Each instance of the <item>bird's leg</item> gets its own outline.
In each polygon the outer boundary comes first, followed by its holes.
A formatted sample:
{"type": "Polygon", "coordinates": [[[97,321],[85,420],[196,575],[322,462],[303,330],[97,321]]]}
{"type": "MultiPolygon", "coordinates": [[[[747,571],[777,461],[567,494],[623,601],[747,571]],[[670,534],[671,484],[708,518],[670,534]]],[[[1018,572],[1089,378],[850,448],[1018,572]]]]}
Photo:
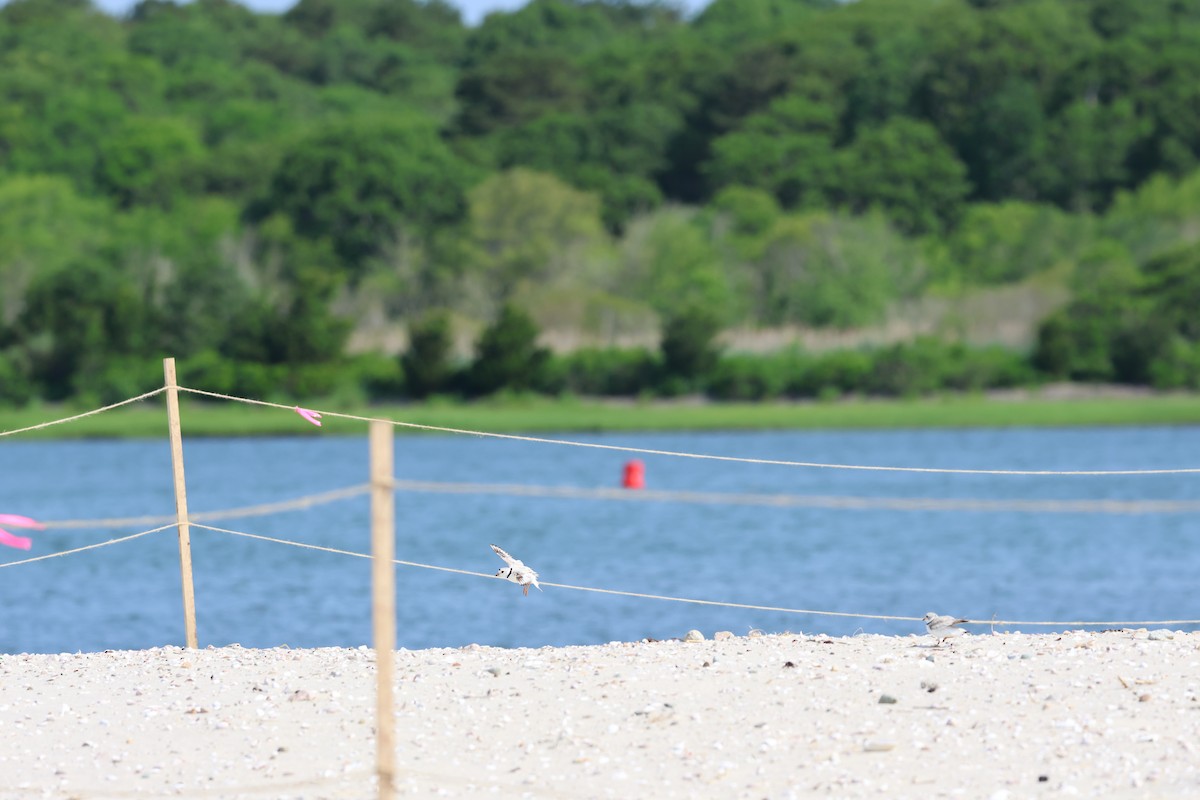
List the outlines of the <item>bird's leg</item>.
{"type": "Polygon", "coordinates": [[[527,584],[523,586],[523,590],[524,596],[528,596],[528,588],[529,588],[528,584],[527,584]]]}

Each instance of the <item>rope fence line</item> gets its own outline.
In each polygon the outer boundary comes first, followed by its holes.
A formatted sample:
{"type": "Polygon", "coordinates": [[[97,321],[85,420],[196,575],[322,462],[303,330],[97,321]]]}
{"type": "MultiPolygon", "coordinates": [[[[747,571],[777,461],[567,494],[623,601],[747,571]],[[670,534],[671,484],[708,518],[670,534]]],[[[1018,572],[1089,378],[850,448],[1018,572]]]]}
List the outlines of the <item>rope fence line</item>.
{"type": "Polygon", "coordinates": [[[709,492],[678,490],[627,489],[610,487],[592,488],[583,487],[426,481],[398,479],[394,482],[397,490],[421,493],[452,494],[478,494],[552,498],[697,504],[866,510],[995,512],[1141,514],[1152,513],[1200,513],[1200,501],[1144,500],[1039,500],[951,498],[913,498],[709,492]]]}
{"type": "MultiPolygon", "coordinates": [[[[1111,476],[1189,474],[1200,474],[1200,467],[1188,468],[1108,470],[1009,470],[841,464],[753,458],[694,453],[530,436],[498,433],[406,422],[379,417],[370,417],[320,409],[311,409],[324,417],[337,418],[363,422],[378,422],[411,429],[535,443],[588,448],[645,455],[653,455],[737,463],[809,468],[918,473],[1021,476],[1111,476]]],[[[283,404],[197,389],[178,385],[179,391],[212,398],[291,411],[295,408],[283,404]]]]}
{"type": "MultiPolygon", "coordinates": [[[[287,500],[241,507],[189,514],[189,522],[214,521],[264,516],[298,510],[303,510],[363,495],[368,491],[370,485],[363,483],[324,492],[310,494],[287,500]]],[[[70,529],[121,528],[139,525],[152,525],[170,522],[173,526],[177,519],[175,515],[159,515],[117,518],[52,520],[43,522],[46,529],[66,530],[70,529]]]]}
{"type": "Polygon", "coordinates": [[[27,427],[0,432],[0,438],[38,430],[78,420],[110,411],[120,407],[142,401],[166,391],[166,387],[161,387],[140,395],[105,406],[67,417],[48,421],[27,427]]]}
{"type": "MultiPolygon", "coordinates": [[[[365,422],[382,422],[396,427],[497,439],[597,449],[627,453],[740,463],[808,468],[916,473],[1027,476],[1112,476],[1190,474],[1200,474],[1200,467],[1182,468],[1105,470],[1011,470],[845,464],[739,457],[665,450],[482,431],[430,425],[330,411],[318,410],[322,416],[365,422]]],[[[0,432],[0,438],[38,430],[96,415],[144,400],[166,391],[168,387],[161,387],[137,396],[79,414],[13,430],[0,432]]],[[[215,392],[180,385],[175,387],[178,391],[228,401],[292,411],[294,406],[215,392]]]]}
{"type": "Polygon", "coordinates": [[[5,563],[0,563],[0,568],[8,568],[75,554],[129,541],[168,529],[176,527],[176,522],[171,523],[147,530],[121,537],[72,549],[5,563]]]}
{"type": "MultiPolygon", "coordinates": [[[[923,622],[923,617],[869,614],[768,606],[670,596],[539,581],[540,586],[576,591],[690,604],[803,615],[908,622],[923,622]]],[[[1200,625],[1200,619],[1119,621],[1030,621],[983,619],[967,619],[965,623],[1006,627],[1025,626],[1068,627],[1138,627],[1170,625],[1200,625]]],[[[265,542],[371,560],[369,554],[206,525],[193,523],[192,527],[265,542]]],[[[492,574],[396,559],[392,562],[398,565],[507,582],[504,578],[492,574]]]]}
{"type": "MultiPolygon", "coordinates": [[[[713,493],[678,491],[601,489],[395,480],[397,490],[464,494],[475,493],[574,498],[846,508],[881,508],[899,510],[1002,510],[1125,513],[1198,511],[1200,504],[1183,501],[1002,501],[925,498],[887,498],[713,493]]],[[[439,432],[653,455],[782,466],[930,473],[1010,475],[1132,475],[1200,473],[1200,468],[1066,471],[1042,470],[995,470],[854,465],[744,458],[621,446],[442,427],[321,410],[324,416],[439,432]]],[[[258,516],[306,508],[367,493],[369,485],[361,484],[290,500],[192,515],[189,521],[192,527],[285,545],[368,559],[370,555],[212,526],[199,522],[258,516]]],[[[921,621],[916,617],[863,614],[734,603],[542,582],[547,587],[645,599],[785,613],[896,621],[921,621]]],[[[145,516],[102,520],[66,520],[48,523],[47,528],[122,527],[133,524],[166,523],[145,531],[65,551],[1,564],[0,568],[27,564],[125,542],[179,525],[173,516],[145,516]]],[[[1200,620],[1114,621],[1016,621],[994,620],[968,620],[967,623],[1000,626],[1084,626],[1185,625],[1200,624],[1200,620]]],[[[40,429],[92,416],[151,397],[167,390],[167,386],[113,404],[68,417],[2,433],[6,436],[40,429]]],[[[293,411],[287,405],[178,386],[179,391],[235,402],[293,411]]],[[[498,580],[496,575],[395,559],[394,564],[498,580]]]]}
{"type": "MultiPolygon", "coordinates": [[[[920,498],[704,492],[680,490],[627,489],[610,487],[582,487],[517,484],[424,481],[398,478],[393,482],[397,491],[459,495],[475,494],[566,499],[637,502],[664,502],[713,505],[744,505],[783,508],[809,508],[863,510],[933,511],[1134,514],[1167,513],[1200,513],[1200,501],[1148,500],[1041,500],[950,498],[920,498]]],[[[365,495],[369,490],[369,484],[363,483],[280,501],[189,514],[189,522],[207,522],[256,517],[307,509],[365,495]]],[[[141,516],[86,519],[47,520],[42,523],[47,530],[114,529],[176,522],[175,515],[145,515],[141,516]]]]}
{"type": "MultiPolygon", "coordinates": [[[[859,613],[758,605],[662,595],[540,581],[540,585],[553,588],[635,598],[700,605],[803,615],[892,621],[921,622],[921,617],[859,613]]],[[[965,623],[1005,627],[1026,626],[1068,627],[1137,627],[1175,625],[1200,625],[1200,619],[1087,621],[1049,621],[969,619],[965,623]]],[[[373,558],[369,554],[255,534],[190,521],[191,527],[234,536],[310,550],[365,559],[373,558]]],[[[177,523],[171,523],[122,537],[69,550],[2,564],[0,568],[17,566],[75,554],[129,541],[175,527],[177,523]]],[[[393,559],[393,563],[398,565],[494,580],[506,580],[492,574],[398,559],[393,559]]]]}

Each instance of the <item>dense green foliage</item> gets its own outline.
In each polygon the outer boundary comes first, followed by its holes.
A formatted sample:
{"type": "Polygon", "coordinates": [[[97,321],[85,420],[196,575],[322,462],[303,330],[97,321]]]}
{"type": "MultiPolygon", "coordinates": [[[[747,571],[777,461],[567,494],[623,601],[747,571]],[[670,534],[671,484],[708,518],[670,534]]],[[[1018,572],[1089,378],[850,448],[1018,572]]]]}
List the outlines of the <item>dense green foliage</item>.
{"type": "Polygon", "coordinates": [[[256,14],[229,0],[143,1],[121,20],[101,14],[85,0],[13,0],[0,8],[0,404],[64,398],[117,399],[155,385],[160,356],[179,356],[184,379],[215,390],[291,397],[351,390],[377,396],[526,391],[626,394],[703,390],[720,397],[818,396],[855,391],[893,395],[1010,385],[1044,376],[1200,389],[1200,0],[1137,3],[1107,0],[716,0],[693,20],[666,4],[602,0],[536,0],[468,29],[444,0],[301,0],[285,15],[256,14]],[[1034,353],[1020,354],[927,339],[874,350],[746,356],[715,346],[720,329],[789,326],[848,328],[881,324],[896,305],[922,296],[955,297],[981,286],[1039,280],[1069,283],[1071,299],[1040,326],[1034,353]],[[545,331],[583,333],[591,343],[661,331],[661,348],[593,347],[554,357],[537,342],[545,331]],[[385,326],[410,333],[403,358],[350,352],[351,336],[385,326]],[[473,359],[459,345],[462,331],[480,331],[473,359]]]}
{"type": "Polygon", "coordinates": [[[1034,362],[1046,372],[1062,377],[1083,380],[1103,380],[1140,384],[1148,383],[1164,388],[1200,389],[1200,244],[1190,244],[1149,261],[1141,270],[1113,269],[1080,290],[1071,304],[1047,320],[1041,328],[1034,362]]]}
{"type": "Polygon", "coordinates": [[[538,328],[527,313],[509,304],[505,304],[495,322],[483,330],[477,342],[475,358],[464,376],[465,389],[471,395],[488,395],[504,389],[519,391],[546,389],[544,375],[550,352],[537,344],[538,328]]]}
{"type": "Polygon", "coordinates": [[[401,359],[405,387],[409,396],[420,399],[449,389],[453,368],[451,362],[453,344],[451,322],[447,314],[435,312],[429,316],[413,323],[409,330],[409,346],[401,359]]]}

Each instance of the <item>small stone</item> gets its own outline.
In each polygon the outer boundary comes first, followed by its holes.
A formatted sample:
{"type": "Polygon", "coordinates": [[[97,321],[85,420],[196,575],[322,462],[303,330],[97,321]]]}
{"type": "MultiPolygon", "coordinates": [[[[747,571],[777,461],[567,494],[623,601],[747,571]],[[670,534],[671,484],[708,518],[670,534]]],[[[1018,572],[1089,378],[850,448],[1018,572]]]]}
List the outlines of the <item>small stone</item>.
{"type": "Polygon", "coordinates": [[[684,642],[701,642],[705,640],[704,635],[698,630],[693,629],[688,631],[684,638],[684,642]]]}
{"type": "Polygon", "coordinates": [[[783,667],[786,668],[795,668],[796,664],[792,661],[788,661],[784,663],[783,667]]]}
{"type": "Polygon", "coordinates": [[[936,682],[928,681],[921,681],[920,688],[921,688],[929,693],[933,693],[938,689],[938,685],[936,682]]]}
{"type": "Polygon", "coordinates": [[[732,639],[734,638],[734,634],[729,631],[718,631],[714,633],[713,638],[716,641],[722,641],[732,639]]]}
{"type": "Polygon", "coordinates": [[[1150,631],[1147,638],[1153,641],[1160,641],[1173,639],[1174,635],[1171,631],[1164,629],[1156,629],[1151,631],[1150,631]]]}
{"type": "Polygon", "coordinates": [[[1039,775],[1037,779],[1039,783],[1040,782],[1047,782],[1049,781],[1049,777],[1050,776],[1042,774],[1044,775],[1039,775]]]}
{"type": "Polygon", "coordinates": [[[880,704],[896,704],[898,699],[888,694],[882,694],[877,702],[880,704]]]}
{"type": "Polygon", "coordinates": [[[885,752],[893,750],[895,746],[895,743],[884,741],[869,741],[864,746],[864,752],[885,752]]]}
{"type": "Polygon", "coordinates": [[[747,633],[748,637],[753,638],[758,638],[763,636],[762,630],[758,629],[752,629],[747,633]]]}
{"type": "Polygon", "coordinates": [[[489,667],[486,671],[491,674],[495,677],[499,677],[501,673],[501,669],[497,667],[489,667]]]}
{"type": "Polygon", "coordinates": [[[1143,703],[1151,701],[1151,695],[1147,693],[1142,693],[1138,698],[1139,702],[1143,702],[1143,703]]]}

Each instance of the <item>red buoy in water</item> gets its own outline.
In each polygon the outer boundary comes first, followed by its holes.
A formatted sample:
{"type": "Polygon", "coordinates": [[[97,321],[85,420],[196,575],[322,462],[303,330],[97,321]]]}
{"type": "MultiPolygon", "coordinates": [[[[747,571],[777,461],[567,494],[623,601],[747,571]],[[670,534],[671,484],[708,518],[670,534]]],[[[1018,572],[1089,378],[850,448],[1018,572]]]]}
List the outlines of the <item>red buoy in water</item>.
{"type": "Polygon", "coordinates": [[[641,489],[645,487],[644,470],[644,465],[642,461],[634,459],[627,462],[624,467],[623,483],[623,487],[629,489],[641,489]]]}

